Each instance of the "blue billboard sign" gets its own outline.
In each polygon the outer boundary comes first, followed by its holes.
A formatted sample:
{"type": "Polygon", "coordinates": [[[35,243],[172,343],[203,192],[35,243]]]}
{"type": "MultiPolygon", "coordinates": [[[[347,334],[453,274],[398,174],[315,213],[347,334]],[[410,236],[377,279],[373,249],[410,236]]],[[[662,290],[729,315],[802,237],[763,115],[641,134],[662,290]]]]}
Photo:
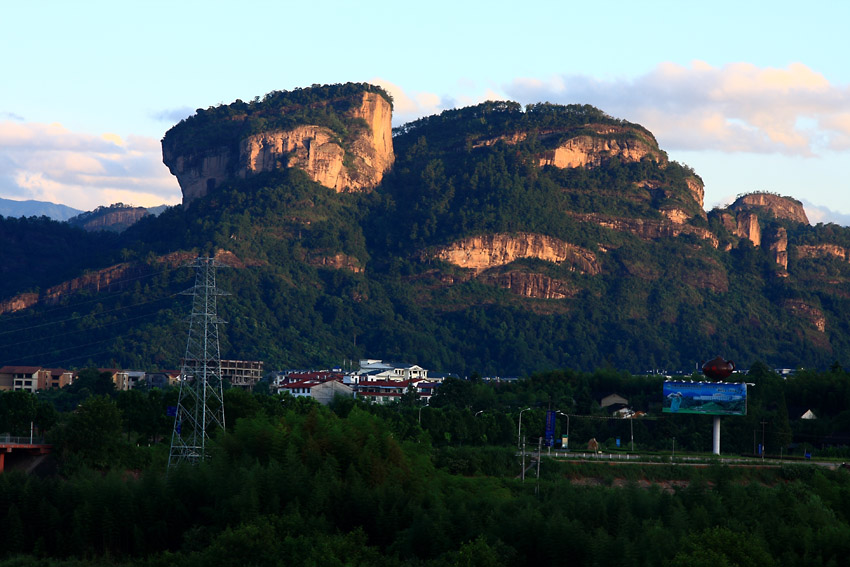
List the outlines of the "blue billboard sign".
{"type": "Polygon", "coordinates": [[[668,381],[663,384],[663,413],[679,413],[713,415],[746,415],[746,401],[747,387],[745,383],[727,383],[668,381]]]}
{"type": "Polygon", "coordinates": [[[556,424],[556,411],[548,410],[546,416],[545,441],[547,447],[554,447],[554,440],[556,424]]]}

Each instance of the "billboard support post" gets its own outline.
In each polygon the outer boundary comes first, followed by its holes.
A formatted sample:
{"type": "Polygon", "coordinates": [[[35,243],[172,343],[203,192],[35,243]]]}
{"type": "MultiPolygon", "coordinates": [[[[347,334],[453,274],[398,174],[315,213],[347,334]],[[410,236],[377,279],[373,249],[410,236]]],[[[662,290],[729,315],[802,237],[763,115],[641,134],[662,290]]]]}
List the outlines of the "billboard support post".
{"type": "Polygon", "coordinates": [[[724,415],[746,415],[747,403],[747,383],[675,381],[666,381],[663,386],[663,398],[662,413],[697,414],[713,416],[713,454],[720,455],[720,417],[724,415]]]}
{"type": "Polygon", "coordinates": [[[713,454],[720,455],[720,416],[714,416],[713,425],[713,454]]]}

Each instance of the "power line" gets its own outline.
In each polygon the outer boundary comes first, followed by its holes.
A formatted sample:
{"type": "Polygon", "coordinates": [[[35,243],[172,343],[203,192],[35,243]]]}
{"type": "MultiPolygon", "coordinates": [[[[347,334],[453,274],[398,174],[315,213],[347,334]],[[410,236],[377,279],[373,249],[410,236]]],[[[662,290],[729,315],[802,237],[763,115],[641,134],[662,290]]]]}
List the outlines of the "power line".
{"type": "MultiPolygon", "coordinates": [[[[0,345],[0,348],[6,348],[46,340],[53,339],[82,332],[80,330],[72,330],[67,332],[33,339],[0,345]]],[[[100,329],[129,322],[158,314],[158,312],[154,312],[123,319],[101,325],[85,328],[83,332],[89,332],[100,329]]]]}
{"type": "MultiPolygon", "coordinates": [[[[43,327],[56,325],[89,317],[95,317],[135,307],[149,304],[167,299],[176,297],[179,294],[175,293],[161,298],[146,301],[121,307],[114,308],[96,313],[88,313],[74,316],[69,318],[56,321],[51,321],[26,327],[21,327],[16,329],[0,332],[0,336],[12,333],[17,333],[43,327]]],[[[10,345],[1,345],[4,346],[12,346],[10,345]]]]}
{"type": "MultiPolygon", "coordinates": [[[[26,313],[18,312],[12,312],[0,315],[0,317],[6,317],[6,322],[14,322],[18,320],[33,317],[40,317],[46,314],[56,311],[69,309],[89,303],[104,301],[109,299],[126,293],[126,290],[120,290],[110,293],[102,294],[98,293],[97,297],[74,303],[70,303],[35,312],[30,311],[26,313]]],[[[133,281],[165,274],[176,271],[179,267],[175,268],[169,268],[165,270],[142,275],[115,281],[110,283],[107,287],[122,286],[133,281]]],[[[39,304],[37,303],[32,306],[33,308],[39,304]]]]}

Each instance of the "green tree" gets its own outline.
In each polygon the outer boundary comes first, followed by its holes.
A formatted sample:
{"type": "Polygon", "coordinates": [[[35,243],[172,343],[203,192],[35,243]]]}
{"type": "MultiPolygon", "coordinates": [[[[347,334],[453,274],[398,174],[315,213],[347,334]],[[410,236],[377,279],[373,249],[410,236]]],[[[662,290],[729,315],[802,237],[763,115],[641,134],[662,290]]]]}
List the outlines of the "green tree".
{"type": "Polygon", "coordinates": [[[106,469],[118,463],[121,456],[122,442],[122,413],[114,401],[105,396],[94,396],[84,401],[70,417],[60,432],[57,444],[60,452],[66,460],[77,462],[98,469],[106,469]]]}

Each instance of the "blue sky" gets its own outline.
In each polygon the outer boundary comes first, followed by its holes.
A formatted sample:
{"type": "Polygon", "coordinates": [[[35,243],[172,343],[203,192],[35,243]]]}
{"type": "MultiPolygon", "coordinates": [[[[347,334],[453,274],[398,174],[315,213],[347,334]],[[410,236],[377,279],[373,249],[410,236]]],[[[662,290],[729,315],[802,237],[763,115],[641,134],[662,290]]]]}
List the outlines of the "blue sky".
{"type": "Polygon", "coordinates": [[[741,193],[765,189],[802,200],[812,221],[850,223],[850,68],[848,64],[850,1],[784,2],[552,2],[348,2],[84,1],[3,2],[0,36],[4,64],[0,76],[0,198],[49,200],[84,209],[119,201],[141,205],[180,202],[179,186],[161,162],[160,139],[169,127],[195,109],[313,84],[364,81],[381,83],[395,95],[395,124],[446,109],[498,98],[530,102],[590,103],[613,115],[649,127],[671,158],[694,167],[706,183],[706,208],[725,203],[741,193]]]}

